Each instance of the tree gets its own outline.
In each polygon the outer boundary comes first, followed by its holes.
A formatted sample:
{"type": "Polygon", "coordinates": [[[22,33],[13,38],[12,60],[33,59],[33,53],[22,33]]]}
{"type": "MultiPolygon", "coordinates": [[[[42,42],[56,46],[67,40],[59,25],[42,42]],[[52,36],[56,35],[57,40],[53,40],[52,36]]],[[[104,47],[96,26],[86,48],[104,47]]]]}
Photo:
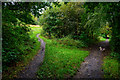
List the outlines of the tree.
{"type": "Polygon", "coordinates": [[[40,8],[44,8],[46,6],[50,6],[50,4],[48,3],[38,2],[40,3],[36,2],[21,2],[23,3],[19,2],[6,2],[8,3],[3,2],[2,5],[3,12],[4,14],[2,16],[7,18],[3,18],[3,22],[8,21],[14,23],[18,22],[17,21],[18,18],[19,20],[28,24],[28,23],[31,24],[35,24],[33,19],[32,18],[31,13],[35,16],[40,16],[39,11],[40,13],[40,9],[43,10],[40,8]],[[14,18],[10,18],[9,20],[10,14],[13,14],[14,16],[14,18]],[[8,17],[5,16],[8,15],[8,17]]]}
{"type": "Polygon", "coordinates": [[[3,36],[2,34],[3,38],[2,45],[3,45],[2,49],[2,53],[3,59],[2,57],[3,65],[3,70],[4,70],[6,66],[10,66],[14,64],[19,61],[23,60],[24,56],[28,54],[24,51],[28,51],[26,50],[31,51],[32,49],[33,48],[28,46],[35,44],[35,40],[30,38],[29,34],[30,30],[26,24],[35,24],[33,17],[33,15],[38,16],[39,16],[39,9],[44,7],[49,5],[47,4],[49,3],[44,3],[40,2],[42,3],[26,2],[10,2],[4,3],[3,1],[2,6],[2,28],[3,36]],[[22,45],[26,46],[26,49],[23,51],[20,46],[24,46],[22,45]]]}
{"type": "Polygon", "coordinates": [[[81,14],[83,14],[84,11],[83,10],[81,6],[83,5],[80,3],[68,3],[66,4],[62,3],[58,3],[62,6],[59,7],[53,4],[52,8],[46,10],[40,18],[40,23],[41,23],[45,24],[43,28],[44,28],[45,32],[48,32],[50,36],[52,33],[55,37],[59,37],[60,38],[66,36],[70,34],[76,34],[80,33],[77,31],[79,31],[78,29],[80,28],[79,23],[81,22],[80,18],[81,14]]]}
{"type": "MultiPolygon", "coordinates": [[[[120,37],[120,26],[119,28],[120,24],[119,21],[120,17],[119,19],[120,15],[119,11],[120,9],[120,3],[115,3],[116,2],[112,3],[99,3],[98,6],[95,7],[92,5],[90,5],[94,7],[94,12],[92,14],[92,12],[93,10],[90,12],[90,17],[91,15],[91,14],[93,15],[87,22],[85,26],[89,26],[90,28],[94,28],[93,30],[99,31],[99,29],[103,28],[106,23],[107,22],[108,22],[110,27],[112,27],[112,37],[110,43],[111,43],[111,47],[112,51],[116,53],[117,55],[117,53],[120,54],[120,50],[119,52],[120,46],[119,48],[120,44],[120,41],[119,43],[120,37]],[[91,25],[93,26],[90,26],[91,25]]],[[[90,9],[89,7],[88,12],[90,9]]]]}

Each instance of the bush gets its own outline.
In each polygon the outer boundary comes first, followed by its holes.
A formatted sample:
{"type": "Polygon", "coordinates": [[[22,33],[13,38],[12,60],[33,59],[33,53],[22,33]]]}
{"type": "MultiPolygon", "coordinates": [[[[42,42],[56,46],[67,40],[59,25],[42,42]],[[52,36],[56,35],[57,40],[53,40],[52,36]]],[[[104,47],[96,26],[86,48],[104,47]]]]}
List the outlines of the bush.
{"type": "MultiPolygon", "coordinates": [[[[2,43],[3,47],[2,48],[2,53],[3,59],[2,57],[3,61],[2,59],[3,63],[3,66],[11,66],[13,65],[17,62],[22,60],[24,56],[28,54],[31,50],[33,47],[30,46],[34,44],[34,39],[31,39],[28,32],[31,30],[26,26],[18,26],[17,24],[17,26],[10,24],[12,25],[4,24],[2,26],[3,35],[3,39],[2,43]]],[[[4,67],[3,68],[4,70],[4,67]]]]}
{"type": "MultiPolygon", "coordinates": [[[[62,4],[61,7],[57,7],[56,5],[56,8],[53,4],[53,8],[49,9],[46,10],[42,16],[40,16],[40,24],[43,25],[43,31],[44,29],[43,34],[44,36],[48,36],[50,38],[63,38],[69,35],[71,35],[71,41],[72,39],[79,40],[80,43],[78,44],[82,44],[78,46],[79,48],[79,46],[82,47],[84,42],[84,45],[89,45],[95,42],[96,39],[95,36],[91,35],[89,35],[89,30],[87,30],[82,26],[81,25],[81,16],[83,16],[84,10],[84,8],[83,10],[81,6],[83,5],[80,3],[70,3],[66,5],[62,4]],[[77,6],[79,5],[80,7],[77,6]]],[[[66,44],[72,45],[70,41],[69,43],[68,40],[66,44]]]]}
{"type": "Polygon", "coordinates": [[[77,35],[74,35],[72,36],[74,40],[75,39],[77,38],[77,40],[81,41],[86,45],[88,46],[92,44],[96,43],[97,39],[98,41],[97,37],[93,37],[88,34],[89,33],[83,32],[79,35],[81,36],[77,35]]]}
{"type": "Polygon", "coordinates": [[[82,26],[79,26],[80,20],[81,22],[80,18],[80,14],[84,13],[83,12],[83,9],[81,9],[82,4],[80,3],[71,3],[64,5],[66,4],[60,3],[61,5],[60,7],[54,5],[53,4],[51,9],[47,9],[41,17],[40,15],[40,24],[43,25],[44,34],[50,37],[50,39],[52,35],[53,36],[57,38],[62,38],[69,35],[70,34],[78,33],[78,28],[82,26]],[[78,7],[79,6],[81,7],[78,7]]]}
{"type": "Polygon", "coordinates": [[[112,52],[110,55],[110,56],[115,58],[119,60],[120,60],[120,54],[115,52],[112,52]]]}
{"type": "Polygon", "coordinates": [[[80,48],[83,47],[88,47],[84,44],[85,43],[81,41],[83,40],[75,40],[67,36],[68,37],[66,37],[56,40],[60,43],[68,46],[80,48]]]}

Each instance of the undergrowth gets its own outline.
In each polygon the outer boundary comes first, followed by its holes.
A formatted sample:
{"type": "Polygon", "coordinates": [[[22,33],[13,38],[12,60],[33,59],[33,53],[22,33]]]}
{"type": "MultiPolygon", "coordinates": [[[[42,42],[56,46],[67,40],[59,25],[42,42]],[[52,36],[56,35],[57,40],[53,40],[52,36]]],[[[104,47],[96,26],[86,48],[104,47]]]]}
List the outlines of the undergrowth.
{"type": "MultiPolygon", "coordinates": [[[[18,47],[20,51],[21,50],[23,53],[23,55],[20,55],[24,57],[20,60],[22,61],[17,61],[16,64],[15,64],[11,66],[5,66],[3,72],[3,76],[2,74],[3,79],[6,78],[12,79],[13,77],[17,77],[17,73],[23,69],[24,69],[24,68],[33,58],[37,53],[40,48],[40,41],[39,43],[37,36],[36,38],[36,34],[40,33],[41,28],[39,27],[28,27],[31,29],[27,36],[30,36],[30,41],[29,41],[24,44],[21,43],[18,47]]],[[[11,57],[12,59],[12,56],[11,57]]]]}
{"type": "Polygon", "coordinates": [[[120,73],[119,68],[120,66],[118,60],[110,56],[106,56],[108,57],[104,58],[103,62],[104,60],[103,65],[103,67],[102,67],[104,71],[104,77],[107,78],[120,78],[120,73]]]}
{"type": "Polygon", "coordinates": [[[75,40],[71,38],[67,37],[63,37],[65,38],[57,39],[57,41],[58,43],[63,44],[68,46],[80,48],[84,47],[88,47],[87,46],[83,41],[79,40],[75,40]]]}

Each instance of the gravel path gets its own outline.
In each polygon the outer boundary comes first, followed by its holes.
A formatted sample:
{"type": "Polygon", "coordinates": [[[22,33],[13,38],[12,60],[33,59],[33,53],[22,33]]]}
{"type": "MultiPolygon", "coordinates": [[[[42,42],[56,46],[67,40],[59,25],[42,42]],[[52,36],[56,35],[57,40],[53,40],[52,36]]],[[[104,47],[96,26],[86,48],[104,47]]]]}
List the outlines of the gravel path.
{"type": "Polygon", "coordinates": [[[81,65],[81,66],[78,70],[78,71],[75,76],[72,77],[74,78],[103,78],[103,74],[104,74],[101,68],[102,66],[102,62],[103,64],[102,59],[103,61],[103,56],[105,56],[105,54],[108,50],[109,52],[109,41],[107,40],[103,42],[101,42],[98,44],[90,47],[92,48],[89,48],[90,54],[89,56],[85,58],[85,60],[81,65]],[[100,51],[99,47],[101,46],[103,48],[105,48],[105,51],[100,51]]]}
{"type": "Polygon", "coordinates": [[[40,34],[38,34],[35,36],[39,39],[37,40],[41,42],[41,49],[31,62],[30,61],[29,65],[26,66],[24,70],[19,73],[18,78],[30,78],[34,79],[32,78],[37,78],[36,75],[36,73],[40,66],[43,61],[45,53],[45,42],[41,39],[39,37],[40,34]]]}

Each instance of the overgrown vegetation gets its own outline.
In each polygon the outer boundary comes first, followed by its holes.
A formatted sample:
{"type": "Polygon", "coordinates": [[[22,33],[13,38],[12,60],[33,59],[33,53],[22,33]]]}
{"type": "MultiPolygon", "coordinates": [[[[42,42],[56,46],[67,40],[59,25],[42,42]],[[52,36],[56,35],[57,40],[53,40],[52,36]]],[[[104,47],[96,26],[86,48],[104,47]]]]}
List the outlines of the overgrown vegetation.
{"type": "Polygon", "coordinates": [[[83,62],[85,57],[89,55],[87,54],[90,52],[86,51],[83,51],[76,47],[76,45],[74,45],[75,42],[70,40],[71,44],[74,44],[72,46],[68,44],[64,45],[64,41],[63,43],[62,41],[63,44],[60,44],[54,40],[50,40],[43,37],[40,37],[46,42],[45,55],[46,55],[44,61],[42,65],[37,73],[38,74],[38,78],[63,78],[72,76],[76,73],[78,68],[80,67],[80,63],[83,62]]]}
{"type": "MultiPolygon", "coordinates": [[[[31,29],[27,36],[30,35],[29,37],[31,41],[29,41],[27,40],[27,42],[24,43],[20,43],[19,46],[18,45],[16,45],[18,48],[15,48],[18,49],[16,51],[19,50],[19,51],[23,51],[23,54],[21,54],[21,56],[20,55],[14,54],[14,55],[12,54],[10,55],[9,53],[8,55],[3,54],[4,56],[3,56],[3,60],[6,60],[6,63],[5,63],[5,61],[3,61],[4,62],[3,64],[3,78],[10,78],[10,79],[17,76],[17,74],[20,70],[24,69],[24,67],[33,59],[33,57],[37,54],[38,51],[40,49],[40,42],[38,41],[38,38],[36,37],[36,34],[40,33],[41,29],[40,27],[35,27],[35,26],[34,27],[29,27],[29,29],[31,29]],[[10,66],[10,63],[7,60],[12,61],[10,66]],[[6,63],[9,64],[9,65],[6,66],[6,63]],[[13,59],[13,61],[11,60],[11,57],[13,59]],[[14,60],[14,56],[16,56],[14,60]],[[16,62],[12,62],[15,61],[16,58],[16,62]],[[11,55],[13,55],[12,57],[11,55]],[[26,44],[29,43],[29,44],[26,44]],[[8,59],[6,60],[6,59],[8,59]],[[9,56],[10,56],[10,57],[9,56]],[[18,61],[19,60],[19,61],[18,61]],[[16,64],[15,64],[16,63],[16,64]]],[[[12,52],[13,49],[10,48],[10,49],[8,53],[11,51],[12,52]]],[[[21,41],[23,41],[23,39],[21,41]]],[[[14,51],[13,53],[15,53],[14,51]]],[[[21,37],[21,38],[23,38],[21,37]]],[[[17,38],[17,37],[16,37],[17,38]]],[[[14,46],[14,45],[13,45],[14,46]]]]}
{"type": "Polygon", "coordinates": [[[87,47],[87,45],[82,42],[83,41],[75,40],[73,39],[68,36],[60,39],[57,39],[57,42],[61,44],[66,45],[72,47],[73,46],[79,48],[87,47]]]}
{"type": "Polygon", "coordinates": [[[40,17],[40,24],[43,25],[43,30],[44,30],[43,34],[49,36],[51,39],[53,35],[56,38],[62,38],[66,36],[69,36],[70,35],[72,39],[75,39],[80,40],[86,44],[88,45],[92,43],[97,40],[97,36],[92,37],[94,36],[93,35],[89,33],[92,33],[90,32],[91,30],[87,28],[87,29],[83,26],[84,24],[82,19],[84,19],[85,10],[84,9],[83,4],[79,2],[77,3],[70,3],[64,4],[64,2],[62,3],[58,3],[62,6],[56,6],[53,4],[52,3],[52,8],[47,8],[49,9],[45,10],[43,15],[41,16],[40,17]]]}
{"type": "MultiPolygon", "coordinates": [[[[94,43],[99,39],[103,41],[109,38],[110,42],[110,44],[112,52],[112,57],[116,58],[118,61],[120,58],[120,50],[119,46],[120,46],[119,42],[120,38],[120,34],[119,29],[120,31],[119,25],[120,25],[118,21],[119,21],[119,19],[120,15],[118,11],[120,8],[120,4],[118,3],[83,3],[76,2],[78,3],[66,3],[68,4],[61,3],[57,3],[61,5],[57,6],[53,4],[52,7],[53,8],[48,8],[40,18],[40,22],[43,26],[44,31],[43,34],[49,36],[49,38],[62,38],[67,36],[71,36],[71,41],[72,39],[76,39],[78,40],[82,43],[88,46],[89,45],[94,43]]],[[[67,43],[71,45],[67,40],[65,43],[63,39],[64,44],[68,44],[67,43]]]]}
{"type": "MultiPolygon", "coordinates": [[[[36,6],[38,3],[21,3],[15,2],[17,3],[6,2],[8,3],[2,3],[2,39],[3,37],[2,45],[2,59],[3,65],[2,63],[3,74],[3,78],[12,78],[16,76],[17,72],[24,68],[22,67],[26,65],[27,65],[32,58],[33,58],[35,54],[37,54],[38,49],[40,49],[40,43],[36,37],[36,33],[39,33],[37,28],[37,32],[33,31],[31,31],[30,27],[26,24],[35,24],[35,22],[34,18],[35,18],[31,13],[31,8],[33,7],[35,9],[33,6],[36,6]]],[[[43,2],[43,6],[44,8],[44,4],[43,2]]],[[[42,5],[42,3],[39,3],[40,4],[42,5]]],[[[35,11],[33,10],[32,10],[33,12],[35,11]]]]}
{"type": "Polygon", "coordinates": [[[30,30],[28,27],[30,27],[25,25],[28,24],[34,24],[34,21],[33,17],[29,15],[32,15],[30,10],[32,9],[30,8],[26,9],[26,5],[31,6],[29,5],[34,6],[35,6],[34,4],[30,3],[29,4],[23,3],[19,4],[21,3],[13,3],[9,2],[11,3],[2,3],[3,7],[1,8],[3,9],[2,14],[3,14],[2,17],[2,22],[3,20],[2,24],[3,38],[2,46],[3,45],[2,49],[3,63],[3,70],[7,68],[5,67],[9,67],[12,66],[16,64],[16,62],[22,61],[24,57],[25,56],[29,54],[32,50],[33,49],[34,49],[36,48],[32,45],[35,45],[36,42],[34,38],[31,38],[29,34],[30,30]],[[32,21],[33,23],[31,23],[32,21]]]}
{"type": "MultiPolygon", "coordinates": [[[[47,62],[47,58],[52,55],[55,56],[59,56],[59,61],[63,61],[60,55],[58,54],[64,54],[62,53],[66,52],[63,57],[67,57],[68,60],[71,56],[69,54],[73,54],[73,58],[74,57],[78,55],[79,56],[86,57],[79,54],[75,51],[79,51],[78,47],[79,48],[84,47],[89,47],[89,45],[92,45],[96,43],[99,39],[104,41],[108,37],[110,41],[111,51],[111,57],[106,59],[105,59],[103,68],[106,74],[111,74],[113,78],[114,77],[118,76],[115,69],[115,73],[111,67],[110,70],[111,70],[109,73],[109,69],[105,68],[109,66],[107,65],[115,66],[111,64],[111,63],[115,63],[116,66],[117,61],[120,61],[120,27],[119,29],[120,23],[119,24],[120,14],[119,12],[120,8],[120,3],[102,3],[96,2],[98,3],[76,2],[57,2],[53,3],[47,2],[16,2],[3,2],[2,5],[2,33],[3,31],[2,51],[3,71],[11,70],[9,68],[15,66],[26,59],[26,63],[28,58],[31,56],[25,57],[26,55],[30,55],[38,50],[39,46],[39,44],[37,40],[36,35],[39,31],[39,28],[32,28],[32,31],[30,28],[28,24],[40,24],[40,26],[43,26],[43,31],[40,30],[42,33],[42,35],[50,39],[54,39],[57,41],[53,41],[46,39],[47,45],[46,49],[50,51],[50,55],[47,51],[46,54],[48,54],[45,59],[47,62]],[[57,50],[62,52],[55,53],[57,52],[57,50]],[[73,52],[71,49],[68,48],[73,48],[73,52]],[[111,62],[110,64],[109,60],[113,62],[111,62]],[[38,16],[39,18],[39,23],[38,20],[38,16]],[[109,58],[113,58],[112,60],[109,58]]],[[[52,76],[49,74],[45,74],[38,72],[39,77],[48,77],[46,76],[53,77],[55,74],[57,78],[63,76],[63,75],[57,75],[62,73],[63,72],[56,72],[52,73],[51,72],[52,76]]],[[[72,68],[73,72],[71,72],[72,76],[74,73],[74,69],[72,68]]],[[[53,63],[48,61],[48,63],[55,64],[53,63]]],[[[66,64],[66,60],[65,62],[62,66],[66,64]]],[[[71,63],[71,64],[67,66],[70,66],[74,63],[71,63]]],[[[50,70],[53,69],[50,66],[50,70]]],[[[48,71],[43,69],[44,71],[46,72],[48,71]]],[[[67,71],[62,71],[65,72],[65,75],[67,71]]],[[[51,57],[49,59],[53,60],[51,57]]],[[[30,59],[33,57],[32,55],[30,59]]],[[[44,63],[44,65],[48,65],[46,64],[44,63]]],[[[79,63],[81,62],[76,62],[79,63]]]]}
{"type": "Polygon", "coordinates": [[[116,60],[116,59],[109,56],[110,57],[106,57],[104,60],[103,66],[104,72],[104,77],[107,78],[120,78],[120,73],[119,68],[120,66],[118,60],[116,60]]]}

